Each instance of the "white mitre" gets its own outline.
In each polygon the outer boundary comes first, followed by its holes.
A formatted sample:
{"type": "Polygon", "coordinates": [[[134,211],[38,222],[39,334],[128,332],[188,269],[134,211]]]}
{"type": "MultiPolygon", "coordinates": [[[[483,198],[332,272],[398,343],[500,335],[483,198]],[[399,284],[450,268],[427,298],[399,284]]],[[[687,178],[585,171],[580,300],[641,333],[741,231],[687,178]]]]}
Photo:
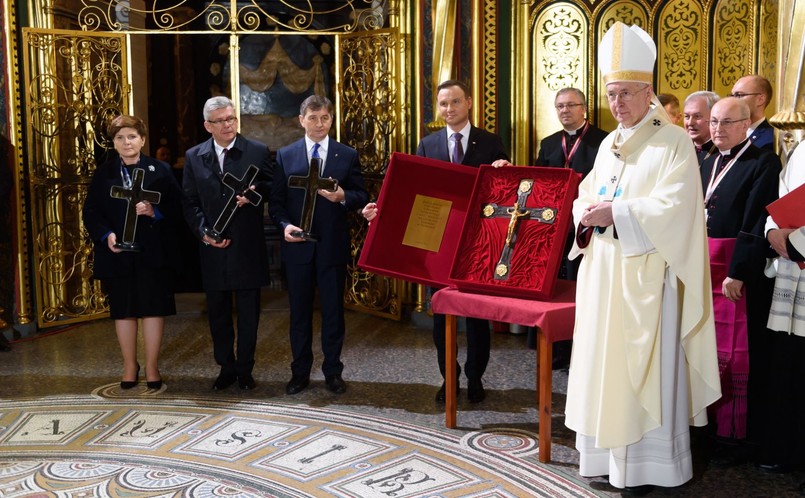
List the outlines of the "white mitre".
{"type": "Polygon", "coordinates": [[[653,80],[653,70],[657,53],[656,46],[649,34],[636,25],[628,26],[621,22],[616,21],[605,34],[601,41],[598,52],[599,66],[605,84],[630,81],[651,84],[653,80]]]}

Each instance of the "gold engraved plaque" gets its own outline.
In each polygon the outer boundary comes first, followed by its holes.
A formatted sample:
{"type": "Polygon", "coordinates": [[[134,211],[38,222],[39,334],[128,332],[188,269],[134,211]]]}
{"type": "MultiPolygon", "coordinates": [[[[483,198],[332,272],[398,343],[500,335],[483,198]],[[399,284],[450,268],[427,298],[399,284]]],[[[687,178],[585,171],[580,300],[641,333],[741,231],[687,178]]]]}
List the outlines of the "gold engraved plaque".
{"type": "Polygon", "coordinates": [[[438,252],[441,244],[452,204],[450,201],[417,194],[413,204],[403,239],[403,245],[419,248],[434,252],[438,252]]]}
{"type": "Polygon", "coordinates": [[[547,209],[544,209],[541,216],[544,221],[552,221],[555,216],[554,210],[545,208],[547,209]]]}
{"type": "Polygon", "coordinates": [[[497,275],[501,277],[506,275],[508,272],[508,266],[505,264],[503,264],[502,263],[497,265],[496,270],[495,270],[497,275]]]}

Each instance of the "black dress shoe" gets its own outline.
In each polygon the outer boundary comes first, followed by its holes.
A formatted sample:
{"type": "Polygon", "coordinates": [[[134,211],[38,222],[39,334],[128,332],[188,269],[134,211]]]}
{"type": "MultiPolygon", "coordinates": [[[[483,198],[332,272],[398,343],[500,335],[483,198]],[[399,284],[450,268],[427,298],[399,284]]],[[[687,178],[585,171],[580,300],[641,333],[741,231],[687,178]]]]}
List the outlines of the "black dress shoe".
{"type": "MultiPolygon", "coordinates": [[[[446,384],[444,381],[443,383],[437,392],[435,396],[435,400],[437,403],[444,404],[446,397],[446,384]]],[[[460,392],[460,387],[457,381],[456,391],[457,398],[460,392]]]]}
{"type": "Polygon", "coordinates": [[[484,388],[481,379],[470,379],[468,385],[468,400],[472,403],[478,403],[483,401],[486,396],[484,388]]]}
{"type": "Polygon", "coordinates": [[[327,376],[325,380],[327,389],[336,394],[341,394],[345,392],[347,388],[345,381],[342,379],[341,375],[327,376]]]}
{"type": "Polygon", "coordinates": [[[803,482],[798,485],[797,490],[800,495],[805,496],[805,482],[803,482]]]}
{"type": "Polygon", "coordinates": [[[163,384],[163,382],[160,378],[160,380],[154,381],[148,381],[146,382],[147,388],[153,390],[160,390],[163,384]]]}
{"type": "Polygon", "coordinates": [[[237,376],[233,374],[221,373],[217,378],[214,383],[213,388],[215,390],[223,390],[227,388],[231,385],[237,380],[237,376]]]}
{"type": "Polygon", "coordinates": [[[291,395],[297,394],[306,388],[309,384],[309,377],[293,376],[286,386],[286,394],[291,395]]]}
{"type": "Polygon", "coordinates": [[[765,463],[757,463],[756,466],[761,471],[772,474],[784,474],[792,472],[796,469],[792,464],[767,462],[765,463]]]}
{"type": "Polygon", "coordinates": [[[635,486],[628,486],[623,489],[622,494],[624,496],[643,496],[647,495],[652,492],[655,488],[655,486],[650,484],[635,486]]]}
{"type": "Polygon", "coordinates": [[[245,390],[251,390],[256,388],[256,382],[251,374],[244,374],[242,375],[238,375],[238,381],[240,389],[245,390]]]}

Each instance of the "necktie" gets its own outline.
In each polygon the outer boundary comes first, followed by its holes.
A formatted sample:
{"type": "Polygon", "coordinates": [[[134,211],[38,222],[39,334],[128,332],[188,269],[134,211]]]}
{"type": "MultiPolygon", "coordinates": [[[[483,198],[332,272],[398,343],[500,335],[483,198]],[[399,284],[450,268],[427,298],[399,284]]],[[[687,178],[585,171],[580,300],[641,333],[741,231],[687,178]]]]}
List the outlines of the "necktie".
{"type": "MultiPolygon", "coordinates": [[[[311,159],[321,159],[319,152],[320,144],[315,142],[311,153],[311,159]]],[[[319,174],[321,175],[323,174],[324,166],[323,162],[320,162],[320,166],[319,167],[320,169],[319,174]]]]}
{"type": "Polygon", "coordinates": [[[463,146],[462,145],[461,140],[463,137],[461,133],[452,133],[451,138],[454,142],[454,146],[452,155],[451,162],[458,164],[462,163],[464,156],[463,146]]]}
{"type": "Polygon", "coordinates": [[[221,156],[220,165],[221,171],[223,174],[224,170],[224,167],[228,150],[228,148],[223,148],[221,156]]]}

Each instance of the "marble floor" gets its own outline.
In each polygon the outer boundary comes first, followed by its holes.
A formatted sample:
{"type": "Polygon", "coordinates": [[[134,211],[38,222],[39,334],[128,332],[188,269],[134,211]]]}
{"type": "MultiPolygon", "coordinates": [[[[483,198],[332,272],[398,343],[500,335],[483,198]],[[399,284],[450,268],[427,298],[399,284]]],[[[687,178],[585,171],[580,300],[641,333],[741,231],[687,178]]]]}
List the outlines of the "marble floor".
{"type": "MultiPolygon", "coordinates": [[[[161,360],[161,371],[171,397],[200,396],[268,400],[319,407],[330,407],[387,417],[415,424],[437,427],[444,424],[443,408],[432,399],[441,381],[435,361],[430,329],[425,316],[406,317],[400,322],[347,311],[347,335],[343,356],[348,392],[339,396],[326,391],[320,370],[313,372],[311,387],[296,396],[286,396],[283,389],[290,376],[290,355],[287,338],[288,320],[287,300],[283,292],[264,292],[255,371],[257,390],[241,391],[235,385],[220,393],[210,389],[218,370],[213,361],[203,294],[181,294],[177,296],[178,315],[167,318],[161,360]]],[[[7,400],[62,395],[86,395],[98,386],[119,380],[121,373],[120,357],[111,321],[106,320],[54,330],[45,329],[33,337],[21,337],[8,328],[4,335],[12,341],[12,351],[0,353],[0,399],[7,400]]],[[[488,396],[484,403],[469,405],[464,388],[459,400],[458,429],[467,431],[504,426],[538,433],[535,391],[535,353],[526,346],[526,336],[498,332],[493,338],[493,352],[484,380],[488,396]]],[[[707,437],[695,432],[695,473],[693,481],[677,489],[658,489],[650,496],[705,496],[760,497],[798,496],[796,486],[805,479],[805,472],[799,471],[785,475],[768,475],[757,470],[749,463],[723,470],[707,465],[707,437]]],[[[567,372],[554,371],[552,469],[580,480],[601,496],[620,496],[602,478],[588,479],[578,477],[573,433],[563,426],[563,417],[567,372]]],[[[322,361],[317,354],[315,366],[322,361]]]]}

